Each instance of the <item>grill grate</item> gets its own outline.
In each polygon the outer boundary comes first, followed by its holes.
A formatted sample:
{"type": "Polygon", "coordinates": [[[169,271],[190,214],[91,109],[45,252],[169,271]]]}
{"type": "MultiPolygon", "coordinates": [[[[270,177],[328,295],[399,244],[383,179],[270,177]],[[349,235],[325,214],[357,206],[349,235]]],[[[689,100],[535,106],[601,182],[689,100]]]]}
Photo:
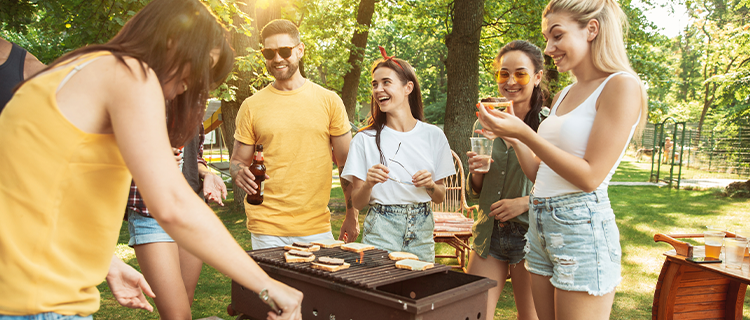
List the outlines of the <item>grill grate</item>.
{"type": "Polygon", "coordinates": [[[379,286],[397,282],[430,274],[450,271],[451,267],[437,264],[432,268],[422,271],[414,271],[395,268],[395,261],[389,260],[387,251],[377,249],[365,251],[363,264],[358,262],[360,255],[340,248],[322,248],[314,253],[316,257],[325,256],[344,259],[351,266],[347,269],[331,272],[311,268],[311,262],[297,263],[286,263],[284,256],[285,250],[281,247],[249,251],[249,255],[256,261],[315,276],[332,281],[364,288],[375,288],[379,286]]]}

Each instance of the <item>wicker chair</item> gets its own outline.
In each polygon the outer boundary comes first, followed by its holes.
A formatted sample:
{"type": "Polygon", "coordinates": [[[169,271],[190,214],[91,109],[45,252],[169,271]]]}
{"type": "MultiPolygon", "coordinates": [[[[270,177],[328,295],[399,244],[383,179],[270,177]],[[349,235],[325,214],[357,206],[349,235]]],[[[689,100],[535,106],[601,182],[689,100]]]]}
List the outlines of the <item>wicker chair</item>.
{"type": "Polygon", "coordinates": [[[435,218],[435,227],[433,238],[436,243],[446,243],[455,249],[455,254],[443,255],[436,253],[436,258],[451,258],[457,260],[457,264],[451,266],[456,269],[460,269],[466,272],[466,259],[467,255],[470,251],[469,240],[472,235],[471,230],[478,207],[477,205],[470,207],[466,203],[465,184],[466,180],[461,160],[455,152],[451,151],[453,157],[456,174],[445,178],[446,192],[444,203],[438,204],[432,203],[431,205],[435,218]]]}

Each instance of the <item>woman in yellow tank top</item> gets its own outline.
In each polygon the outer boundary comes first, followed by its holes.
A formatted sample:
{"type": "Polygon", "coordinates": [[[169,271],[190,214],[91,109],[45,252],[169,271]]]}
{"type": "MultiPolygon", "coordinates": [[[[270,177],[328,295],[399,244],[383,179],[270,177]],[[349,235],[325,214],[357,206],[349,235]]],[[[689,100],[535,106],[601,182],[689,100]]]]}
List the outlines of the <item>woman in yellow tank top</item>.
{"type": "Polygon", "coordinates": [[[209,89],[224,80],[233,65],[233,54],[225,37],[225,30],[199,0],[154,0],[132,18],[112,40],[105,44],[86,47],[67,54],[21,85],[0,116],[0,146],[0,247],[0,319],[89,319],[99,306],[99,294],[96,287],[105,277],[119,303],[128,307],[152,310],[143,293],[154,297],[144,277],[113,255],[132,175],[153,216],[179,245],[252,291],[265,291],[283,311],[282,315],[268,313],[271,319],[300,319],[302,293],[268,277],[234,240],[208,206],[191,189],[174,163],[171,146],[180,146],[193,137],[202,118],[209,89]]]}

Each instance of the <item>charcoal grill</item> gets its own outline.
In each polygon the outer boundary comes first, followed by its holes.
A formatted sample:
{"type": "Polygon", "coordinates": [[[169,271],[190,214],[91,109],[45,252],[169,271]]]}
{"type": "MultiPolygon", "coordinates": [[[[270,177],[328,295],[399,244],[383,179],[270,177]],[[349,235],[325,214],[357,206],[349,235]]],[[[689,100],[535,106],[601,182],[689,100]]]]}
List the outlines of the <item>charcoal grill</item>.
{"type": "MultiPolygon", "coordinates": [[[[395,262],[390,260],[385,250],[366,250],[361,264],[359,254],[336,248],[322,249],[314,255],[341,258],[351,265],[348,269],[332,272],[313,269],[310,263],[285,263],[283,247],[251,251],[247,252],[269,276],[303,292],[302,314],[304,319],[346,320],[375,319],[454,319],[459,320],[492,319],[486,315],[487,291],[498,284],[494,281],[483,277],[450,271],[451,267],[438,264],[433,268],[422,271],[403,270],[395,267],[395,262]]],[[[232,301],[228,308],[229,315],[237,315],[237,319],[265,319],[270,308],[259,299],[257,294],[232,281],[232,301]]]]}

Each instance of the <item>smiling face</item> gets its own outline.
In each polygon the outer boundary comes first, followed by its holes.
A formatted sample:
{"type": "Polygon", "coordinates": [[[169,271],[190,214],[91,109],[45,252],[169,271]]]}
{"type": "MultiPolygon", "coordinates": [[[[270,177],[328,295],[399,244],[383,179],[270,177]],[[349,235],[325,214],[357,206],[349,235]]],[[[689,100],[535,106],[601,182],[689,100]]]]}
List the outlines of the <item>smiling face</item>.
{"type": "MultiPolygon", "coordinates": [[[[547,43],[544,53],[552,57],[560,72],[566,72],[571,70],[578,66],[585,59],[590,59],[590,46],[591,42],[596,36],[598,30],[592,30],[592,22],[583,28],[566,13],[549,13],[542,19],[542,31],[547,43]]],[[[596,26],[598,29],[598,22],[596,26]]]]}
{"type": "Polygon", "coordinates": [[[506,52],[500,59],[500,68],[499,72],[507,72],[510,76],[506,82],[502,83],[498,83],[498,87],[500,94],[508,99],[513,101],[515,105],[528,103],[530,99],[535,86],[541,82],[542,78],[542,71],[538,72],[534,72],[534,64],[527,54],[519,50],[506,52]],[[528,75],[530,81],[524,85],[517,82],[515,75],[524,75],[528,75]]]}
{"type": "Polygon", "coordinates": [[[283,81],[291,79],[295,74],[299,73],[299,63],[304,53],[304,43],[297,43],[290,35],[282,33],[270,36],[264,39],[264,48],[269,49],[276,49],[284,47],[293,47],[290,58],[283,58],[277,53],[273,59],[266,59],[266,66],[269,73],[278,81],[283,81]]]}
{"type": "Polygon", "coordinates": [[[400,80],[397,73],[392,69],[385,67],[381,67],[373,70],[372,91],[373,97],[377,103],[381,111],[387,113],[404,107],[409,111],[408,96],[413,88],[413,83],[410,81],[405,84],[400,80]]]}

